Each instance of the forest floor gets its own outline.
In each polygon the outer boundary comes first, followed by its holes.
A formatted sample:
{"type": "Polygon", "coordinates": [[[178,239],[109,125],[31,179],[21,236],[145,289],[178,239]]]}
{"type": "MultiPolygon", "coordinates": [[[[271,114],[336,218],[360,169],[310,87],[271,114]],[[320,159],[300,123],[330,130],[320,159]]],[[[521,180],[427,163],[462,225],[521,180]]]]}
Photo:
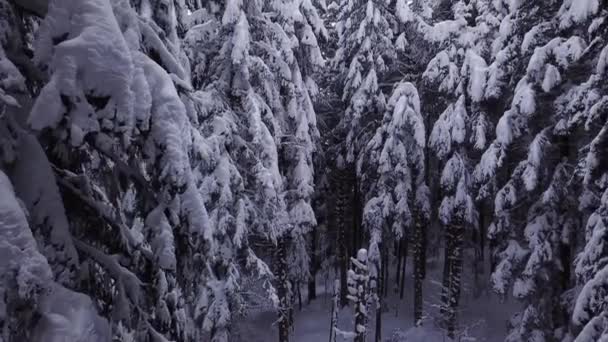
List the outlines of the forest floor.
{"type": "MultiPolygon", "coordinates": [[[[384,308],[382,319],[382,341],[399,342],[445,342],[449,341],[442,329],[438,327],[438,305],[440,301],[440,286],[443,266],[430,263],[423,288],[426,316],[423,328],[413,329],[413,282],[410,270],[406,271],[404,299],[400,299],[396,289],[390,288],[388,296],[383,301],[384,308]]],[[[463,278],[463,288],[460,309],[458,316],[459,323],[457,341],[464,342],[503,342],[506,334],[508,320],[521,306],[512,299],[505,303],[501,303],[498,297],[488,288],[488,273],[478,276],[484,283],[477,286],[482,291],[475,291],[472,269],[465,267],[463,278]]],[[[291,342],[325,342],[329,340],[330,316],[332,304],[331,287],[333,275],[322,275],[317,278],[317,288],[318,298],[309,304],[303,303],[301,312],[296,302],[294,331],[291,342]]],[[[258,309],[253,311],[238,324],[238,334],[248,342],[277,342],[278,333],[276,322],[276,313],[271,309],[258,309]]],[[[352,331],[354,318],[351,308],[346,307],[339,313],[339,329],[343,331],[352,331]]],[[[368,341],[373,341],[374,332],[375,312],[371,312],[370,317],[368,341]]],[[[390,286],[396,283],[394,269],[390,276],[390,286]]],[[[307,298],[307,294],[303,292],[303,299],[307,298]]],[[[339,336],[338,341],[343,341],[339,336]]]]}

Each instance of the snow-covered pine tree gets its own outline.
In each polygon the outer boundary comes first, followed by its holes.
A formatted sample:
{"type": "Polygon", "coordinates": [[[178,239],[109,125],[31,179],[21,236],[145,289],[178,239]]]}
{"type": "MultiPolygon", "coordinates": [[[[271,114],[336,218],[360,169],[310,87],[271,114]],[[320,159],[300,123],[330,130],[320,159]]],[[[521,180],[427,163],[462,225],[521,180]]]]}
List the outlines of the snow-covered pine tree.
{"type": "MultiPolygon", "coordinates": [[[[318,135],[315,116],[311,98],[317,88],[311,77],[314,69],[323,63],[315,35],[325,35],[324,28],[313,3],[306,1],[275,1],[266,3],[230,1],[209,11],[211,20],[192,27],[187,37],[191,59],[211,61],[209,68],[200,67],[194,72],[197,82],[205,86],[205,100],[223,99],[222,109],[213,114],[228,124],[220,151],[226,155],[226,165],[233,165],[237,174],[243,175],[242,184],[235,194],[244,198],[243,221],[254,225],[249,234],[276,244],[275,262],[280,318],[280,339],[287,341],[291,328],[292,285],[298,286],[309,277],[307,242],[309,232],[316,223],[310,202],[313,188],[313,153],[318,135]],[[242,189],[257,189],[250,194],[242,189]],[[218,29],[220,34],[214,37],[213,32],[218,29]]],[[[225,211],[231,209],[227,201],[225,211]]],[[[224,321],[222,325],[228,326],[229,322],[224,321]]],[[[218,139],[211,135],[208,139],[218,139]]]]}
{"type": "Polygon", "coordinates": [[[348,272],[348,298],[354,305],[355,318],[354,323],[354,342],[365,342],[367,334],[368,314],[368,303],[370,299],[370,275],[368,253],[366,249],[360,249],[355,257],[351,257],[351,267],[348,272]]]}
{"type": "MultiPolygon", "coordinates": [[[[348,262],[348,255],[355,252],[363,244],[364,236],[361,227],[365,190],[360,184],[355,165],[369,138],[371,138],[385,108],[385,97],[379,85],[396,56],[393,46],[393,31],[396,21],[388,2],[383,0],[342,0],[338,8],[336,28],[338,39],[337,48],[332,63],[333,69],[337,70],[338,76],[334,81],[345,112],[339,117],[339,123],[332,132],[337,138],[336,155],[337,165],[347,182],[346,186],[339,185],[348,192],[340,196],[349,196],[352,192],[352,211],[353,231],[349,234],[339,232],[339,237],[353,236],[352,243],[338,240],[338,245],[347,247],[351,250],[340,253],[341,277],[344,281],[348,262]]],[[[343,293],[347,289],[342,285],[343,293]]]]}
{"type": "MultiPolygon", "coordinates": [[[[287,35],[293,55],[285,51],[286,61],[291,73],[281,90],[285,110],[284,117],[279,118],[284,136],[281,139],[279,150],[281,162],[279,166],[285,182],[284,197],[290,222],[290,230],[286,232],[288,277],[301,302],[300,286],[310,278],[309,268],[310,264],[308,241],[313,227],[317,224],[311,203],[314,186],[313,157],[319,136],[316,124],[316,116],[311,99],[318,93],[318,88],[311,76],[322,67],[324,62],[316,36],[326,37],[325,28],[316,8],[311,1],[277,1],[273,3],[272,8],[278,15],[276,19],[287,35]]],[[[277,51],[287,48],[286,42],[281,42],[281,46],[277,46],[277,51]]]]}
{"type": "MultiPolygon", "coordinates": [[[[198,92],[193,104],[201,120],[200,134],[202,142],[207,141],[210,150],[201,149],[199,153],[208,162],[200,164],[202,189],[213,223],[213,230],[209,238],[213,243],[204,251],[205,265],[202,282],[198,294],[196,316],[211,341],[227,341],[236,315],[241,311],[243,302],[239,289],[242,270],[249,271],[269,281],[271,274],[270,269],[256,254],[250,240],[275,242],[284,223],[280,220],[285,210],[280,195],[282,181],[279,173],[276,138],[281,132],[273,112],[279,104],[277,84],[266,62],[278,55],[271,34],[276,32],[279,38],[285,35],[265,17],[260,2],[229,1],[225,3],[208,2],[201,23],[192,26],[186,35],[188,55],[193,62],[197,62],[193,75],[198,92]]],[[[267,282],[270,298],[278,305],[272,286],[267,282]]]]}
{"type": "MultiPolygon", "coordinates": [[[[426,89],[438,89],[448,104],[446,108],[436,121],[429,137],[429,145],[443,166],[440,183],[443,195],[439,211],[439,218],[445,230],[446,248],[442,294],[442,310],[449,337],[454,337],[456,326],[456,317],[461,289],[461,276],[463,264],[464,243],[468,233],[478,231],[478,212],[474,201],[472,177],[472,170],[474,151],[484,145],[485,137],[483,93],[486,85],[486,61],[479,55],[485,52],[485,46],[480,43],[487,33],[482,21],[472,24],[466,20],[470,13],[471,7],[457,1],[453,6],[455,20],[449,25],[460,25],[460,36],[444,39],[445,49],[439,52],[430,62],[423,76],[426,89]]],[[[433,26],[431,32],[441,35],[442,27],[441,23],[433,26]]]]}
{"type": "MultiPolygon", "coordinates": [[[[579,199],[579,207],[587,219],[584,234],[584,242],[576,259],[574,270],[580,290],[573,303],[572,320],[575,326],[572,332],[577,342],[602,341],[608,338],[608,324],[606,320],[607,309],[604,300],[600,299],[604,296],[606,285],[606,233],[608,193],[608,170],[604,152],[607,148],[608,134],[608,122],[605,115],[608,104],[608,91],[602,81],[606,77],[608,62],[608,48],[603,40],[594,39],[590,44],[599,43],[593,48],[588,61],[597,61],[588,79],[570,90],[558,104],[564,115],[562,119],[570,130],[578,128],[584,130],[585,134],[580,136],[589,138],[588,147],[579,158],[579,166],[583,189],[579,199]],[[569,97],[570,101],[565,100],[569,97]]],[[[570,12],[577,13],[579,16],[597,12],[588,29],[590,39],[604,35],[608,29],[605,20],[607,14],[605,5],[590,1],[588,7],[576,8],[575,4],[570,4],[570,12]]],[[[568,11],[563,11],[562,15],[568,15],[568,11]]]]}
{"type": "Polygon", "coordinates": [[[38,250],[38,245],[27,222],[27,217],[23,207],[16,195],[8,177],[0,169],[0,235],[1,239],[0,250],[2,254],[0,286],[1,299],[0,304],[0,341],[26,340],[36,342],[64,340],[75,341],[84,340],[98,342],[107,341],[111,339],[108,321],[99,317],[90,298],[83,294],[72,291],[55,282],[53,272],[47,260],[38,250]]]}
{"type": "MultiPolygon", "coordinates": [[[[525,34],[521,58],[529,55],[530,46],[537,46],[528,59],[527,67],[517,85],[511,106],[498,122],[496,140],[485,153],[476,174],[495,174],[497,167],[523,159],[511,174],[506,184],[496,195],[494,220],[490,230],[490,237],[499,242],[499,263],[492,277],[495,289],[503,295],[514,283],[513,294],[527,303],[524,311],[512,319],[512,328],[507,339],[512,342],[530,338],[563,338],[568,335],[570,313],[567,307],[571,284],[571,255],[580,225],[576,202],[578,175],[571,173],[578,159],[577,150],[583,145],[579,129],[581,118],[598,99],[597,94],[587,93],[594,77],[580,85],[571,85],[582,81],[590,68],[587,61],[594,60],[599,51],[595,44],[590,24],[595,11],[577,12],[575,21],[570,20],[573,8],[569,2],[543,8],[546,20],[542,19],[525,34]],[[530,142],[527,155],[521,156],[513,146],[516,139],[530,142]],[[580,35],[559,36],[560,30],[567,27],[580,35]],[[524,230],[516,221],[521,217],[525,217],[524,230]],[[584,32],[591,34],[591,40],[587,41],[584,32]],[[550,37],[552,32],[558,35],[554,38],[550,37]],[[573,97],[581,100],[572,102],[573,97]]],[[[520,17],[521,22],[535,19],[533,15],[525,19],[520,17]]],[[[521,7],[522,15],[527,13],[521,7]]]]}
{"type": "Polygon", "coordinates": [[[44,251],[59,281],[90,295],[99,309],[115,327],[121,322],[124,331],[136,331],[137,339],[164,338],[184,340],[192,336],[189,311],[182,298],[181,277],[188,271],[181,267],[191,251],[190,244],[179,244],[184,240],[196,244],[206,227],[206,213],[193,182],[189,157],[191,124],[175,88],[188,88],[187,67],[181,64],[179,47],[174,30],[176,26],[173,8],[170,3],[155,3],[154,7],[138,6],[138,12],[126,1],[89,0],[77,3],[50,1],[39,26],[35,26],[37,38],[33,45],[35,61],[45,71],[44,78],[48,77],[32,105],[24,100],[22,109],[26,113],[10,123],[18,139],[18,157],[8,161],[9,172],[17,193],[37,220],[35,230],[44,251]],[[65,271],[65,259],[77,263],[78,283],[65,271]],[[37,183],[22,170],[38,170],[37,183]],[[78,251],[78,259],[70,257],[70,245],[78,251]],[[29,128],[39,133],[39,140],[28,132],[29,128]],[[80,18],[71,22],[70,17],[80,18]]]}
{"type": "MultiPolygon", "coordinates": [[[[425,172],[425,156],[426,136],[424,120],[420,112],[420,102],[417,91],[413,84],[405,82],[397,85],[390,99],[381,125],[365,149],[366,164],[374,167],[375,171],[367,170],[365,176],[378,180],[370,188],[369,199],[364,209],[364,225],[370,236],[370,251],[379,251],[382,243],[390,245],[394,241],[406,241],[413,235],[417,238],[413,241],[418,273],[414,277],[419,290],[415,295],[415,306],[421,308],[421,295],[422,269],[419,265],[424,262],[423,257],[424,221],[429,217],[429,193],[424,180],[425,172]],[[417,231],[412,235],[412,228],[417,231]]],[[[370,262],[379,264],[382,256],[378,253],[370,253],[370,262]]]]}
{"type": "Polygon", "coordinates": [[[379,84],[392,63],[396,55],[393,46],[393,28],[396,23],[396,18],[389,8],[387,0],[342,0],[337,26],[339,39],[337,51],[333,61],[340,72],[340,82],[344,85],[341,96],[346,108],[341,126],[345,131],[346,137],[344,149],[346,162],[351,163],[355,162],[362,148],[360,136],[369,124],[379,119],[385,108],[385,96],[382,92],[379,84]]]}

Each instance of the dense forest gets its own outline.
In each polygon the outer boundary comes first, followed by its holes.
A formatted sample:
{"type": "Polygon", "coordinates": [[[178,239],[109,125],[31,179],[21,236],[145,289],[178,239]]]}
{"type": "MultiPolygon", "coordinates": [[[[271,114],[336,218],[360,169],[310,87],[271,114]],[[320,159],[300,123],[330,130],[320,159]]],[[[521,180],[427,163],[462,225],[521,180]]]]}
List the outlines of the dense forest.
{"type": "Polygon", "coordinates": [[[473,341],[608,342],[608,0],[0,0],[0,342],[206,342],[473,341]]]}

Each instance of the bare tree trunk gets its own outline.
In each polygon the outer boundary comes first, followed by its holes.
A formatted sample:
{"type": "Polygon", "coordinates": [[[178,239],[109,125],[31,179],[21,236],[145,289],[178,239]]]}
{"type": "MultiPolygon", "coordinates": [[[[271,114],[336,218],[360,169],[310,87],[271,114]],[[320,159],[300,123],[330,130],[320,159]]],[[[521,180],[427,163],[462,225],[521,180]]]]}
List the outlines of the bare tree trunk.
{"type": "Polygon", "coordinates": [[[452,226],[445,227],[446,231],[445,245],[444,254],[444,264],[442,284],[441,295],[441,302],[440,313],[443,319],[443,324],[447,327],[447,321],[446,319],[449,302],[450,281],[450,277],[452,269],[452,259],[450,256],[453,252],[453,235],[452,228],[452,226]]]}
{"type": "Polygon", "coordinates": [[[396,255],[397,261],[397,266],[395,282],[395,293],[398,293],[400,283],[402,267],[402,239],[400,239],[397,243],[397,257],[396,255]]]}
{"type": "Polygon", "coordinates": [[[479,215],[478,222],[478,226],[479,228],[476,235],[476,243],[474,248],[475,256],[473,262],[474,284],[474,297],[477,298],[480,296],[483,288],[481,281],[485,276],[484,271],[484,245],[485,241],[484,237],[485,233],[484,223],[483,206],[483,202],[478,203],[478,211],[479,215]]]}
{"type": "MultiPolygon", "coordinates": [[[[343,307],[347,305],[347,298],[348,290],[347,281],[348,261],[349,259],[347,243],[345,215],[345,210],[348,198],[348,186],[345,177],[340,177],[337,182],[337,198],[335,208],[335,217],[338,230],[338,239],[337,243],[338,249],[338,257],[340,277],[340,305],[343,307]]],[[[340,172],[342,175],[344,172],[340,172]]]]}
{"type": "Polygon", "coordinates": [[[400,285],[400,299],[403,299],[404,297],[405,275],[406,271],[407,260],[408,248],[408,239],[403,237],[402,242],[402,258],[403,258],[401,274],[400,285]]]}
{"type": "Polygon", "coordinates": [[[425,235],[424,226],[425,222],[421,222],[419,217],[415,225],[413,246],[414,260],[414,270],[413,274],[414,282],[414,326],[422,326],[423,310],[423,300],[422,285],[424,278],[423,269],[424,271],[425,258],[425,254],[423,250],[424,246],[423,240],[425,235]]]}
{"type": "Polygon", "coordinates": [[[287,261],[286,257],[287,243],[285,237],[280,237],[276,247],[274,264],[275,264],[274,271],[277,281],[276,287],[279,300],[278,320],[279,334],[279,342],[289,342],[289,336],[290,332],[292,315],[291,310],[292,303],[289,292],[289,281],[287,278],[287,261]]]}
{"type": "Polygon", "coordinates": [[[360,201],[359,186],[356,175],[353,167],[353,175],[351,176],[353,180],[353,192],[354,192],[351,205],[352,209],[352,221],[353,226],[351,251],[350,255],[355,255],[361,246],[362,240],[361,228],[361,224],[359,216],[360,206],[360,201]]]}
{"type": "Polygon", "coordinates": [[[390,254],[388,250],[389,249],[384,248],[384,255],[382,268],[383,272],[382,281],[383,296],[385,297],[388,295],[389,283],[390,275],[389,270],[390,254]]]}
{"type": "Polygon", "coordinates": [[[444,308],[448,337],[454,338],[456,329],[457,315],[459,304],[461,289],[461,278],[463,258],[463,251],[462,247],[463,237],[463,226],[460,224],[453,224],[448,227],[449,235],[451,241],[448,256],[450,266],[448,270],[446,288],[444,300],[441,307],[444,308]]]}
{"type": "MultiPolygon", "coordinates": [[[[370,296],[369,300],[375,299],[376,309],[375,336],[375,342],[381,342],[382,313],[382,289],[387,287],[383,284],[387,284],[389,278],[385,275],[384,269],[387,268],[388,252],[384,247],[383,249],[384,243],[379,246],[383,262],[382,262],[378,271],[378,280],[376,288],[371,290],[376,292],[371,296],[370,296]],[[384,256],[382,255],[386,255],[386,261],[384,256]]],[[[369,282],[373,287],[374,281],[373,279],[369,282]]]]}
{"type": "Polygon", "coordinates": [[[310,304],[312,300],[317,299],[316,288],[316,284],[317,262],[316,258],[317,254],[317,230],[314,226],[311,233],[311,238],[310,267],[309,265],[310,273],[310,278],[308,281],[308,298],[307,302],[310,304]]]}

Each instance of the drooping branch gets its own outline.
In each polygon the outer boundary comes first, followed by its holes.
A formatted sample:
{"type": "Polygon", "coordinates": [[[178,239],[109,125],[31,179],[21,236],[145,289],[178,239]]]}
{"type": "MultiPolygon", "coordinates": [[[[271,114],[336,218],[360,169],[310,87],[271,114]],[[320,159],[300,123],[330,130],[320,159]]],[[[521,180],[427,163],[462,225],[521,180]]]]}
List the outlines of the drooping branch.
{"type": "Polygon", "coordinates": [[[84,204],[100,216],[100,218],[114,230],[120,234],[122,243],[126,246],[128,253],[133,248],[140,251],[145,258],[151,262],[153,258],[149,250],[142,248],[141,244],[137,243],[130,232],[128,227],[117,218],[111,215],[112,210],[103,204],[93,200],[70,182],[62,177],[61,176],[61,170],[54,166],[53,167],[57,175],[56,179],[59,186],[68,191],[73,195],[79,198],[82,202],[84,204]]]}
{"type": "Polygon", "coordinates": [[[141,172],[128,164],[112,151],[113,141],[108,135],[101,133],[95,133],[87,136],[86,141],[96,150],[103,155],[111,160],[116,166],[117,170],[133,181],[145,197],[149,205],[154,206],[158,203],[155,195],[149,185],[149,182],[141,172]]]}

